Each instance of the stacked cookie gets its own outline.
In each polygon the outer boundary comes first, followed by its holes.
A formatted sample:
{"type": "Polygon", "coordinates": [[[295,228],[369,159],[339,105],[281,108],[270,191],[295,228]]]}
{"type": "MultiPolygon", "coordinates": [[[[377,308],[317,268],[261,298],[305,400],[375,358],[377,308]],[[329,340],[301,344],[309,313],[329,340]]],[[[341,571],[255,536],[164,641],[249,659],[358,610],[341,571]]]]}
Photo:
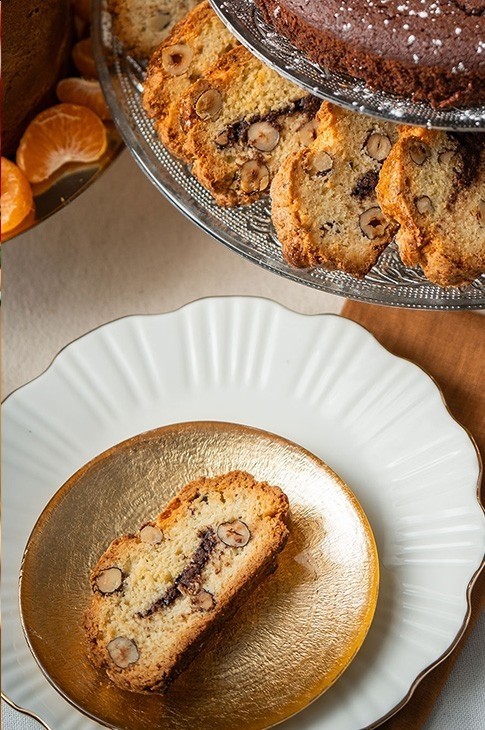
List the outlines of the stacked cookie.
{"type": "Polygon", "coordinates": [[[453,135],[394,125],[351,112],[322,102],[279,75],[238,44],[204,0],[184,16],[155,51],[149,63],[143,97],[144,108],[152,119],[159,137],[168,150],[188,163],[197,179],[207,188],[220,206],[244,205],[271,194],[272,217],[285,260],[297,267],[322,266],[339,269],[360,278],[366,275],[389,243],[395,239],[404,264],[421,267],[428,279],[442,286],[465,285],[485,271],[485,161],[482,135],[453,135]]]}
{"type": "Polygon", "coordinates": [[[197,0],[108,0],[108,9],[113,19],[113,30],[118,39],[122,41],[126,52],[140,59],[148,58],[161,42],[169,35],[176,24],[193,8],[197,5],[197,0]]]}
{"type": "Polygon", "coordinates": [[[219,205],[237,205],[250,203],[268,193],[273,176],[287,154],[304,146],[314,138],[314,118],[321,102],[297,86],[283,79],[236,42],[205,1],[187,14],[151,57],[143,97],[144,108],[152,118],[161,141],[172,152],[192,165],[192,172],[210,192],[219,205]]]}
{"type": "Polygon", "coordinates": [[[401,258],[406,265],[413,266],[419,265],[430,280],[442,286],[460,285],[472,282],[479,274],[485,271],[485,147],[482,134],[457,135],[415,128],[402,130],[398,141],[384,164],[377,189],[377,196],[384,213],[398,222],[400,226],[396,238],[401,258]]]}
{"type": "Polygon", "coordinates": [[[397,227],[392,218],[385,216],[378,204],[375,190],[381,168],[398,136],[396,125],[371,119],[325,103],[317,116],[317,136],[308,148],[294,153],[286,158],[274,179],[271,191],[273,221],[281,242],[285,259],[297,267],[322,266],[341,269],[356,276],[364,276],[375,263],[380,253],[392,240],[397,227]]]}
{"type": "Polygon", "coordinates": [[[420,266],[429,280],[441,286],[456,286],[470,283],[485,270],[485,147],[482,135],[458,135],[393,125],[349,112],[326,103],[319,112],[316,138],[309,148],[290,155],[282,165],[272,184],[272,218],[287,260],[297,267],[322,266],[339,269],[359,277],[364,276],[376,262],[380,253],[395,238],[404,265],[420,266]]]}
{"type": "Polygon", "coordinates": [[[166,41],[159,46],[151,58],[144,87],[143,102],[147,114],[154,119],[155,127],[161,141],[168,150],[177,156],[188,161],[188,156],[184,149],[185,133],[181,125],[180,108],[181,100],[193,83],[206,74],[218,59],[237,45],[237,41],[211,10],[209,2],[205,0],[188,13],[174,29],[166,41]]]}
{"type": "Polygon", "coordinates": [[[193,165],[192,172],[221,205],[236,205],[250,203],[268,193],[271,181],[285,157],[294,150],[303,148],[309,136],[313,135],[313,120],[320,102],[290,82],[283,80],[240,45],[223,56],[206,75],[192,86],[182,100],[182,115],[186,136],[185,150],[193,165]]]}

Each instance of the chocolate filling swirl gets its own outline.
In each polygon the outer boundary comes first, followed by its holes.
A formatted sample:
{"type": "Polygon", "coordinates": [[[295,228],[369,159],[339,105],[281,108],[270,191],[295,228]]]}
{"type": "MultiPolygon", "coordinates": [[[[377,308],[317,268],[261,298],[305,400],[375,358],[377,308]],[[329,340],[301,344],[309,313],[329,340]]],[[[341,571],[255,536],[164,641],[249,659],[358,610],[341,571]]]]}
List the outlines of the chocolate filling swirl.
{"type": "Polygon", "coordinates": [[[276,129],[281,130],[283,118],[298,113],[302,113],[306,114],[309,120],[313,119],[321,105],[322,100],[311,95],[307,95],[290,103],[286,106],[277,110],[273,110],[264,115],[260,114],[254,115],[246,119],[240,120],[229,125],[221,132],[219,136],[224,138],[224,144],[219,146],[224,146],[240,144],[246,145],[248,141],[248,130],[251,125],[258,122],[270,122],[276,129]]]}
{"type": "Polygon", "coordinates": [[[136,614],[138,618],[145,618],[151,616],[157,611],[174,603],[176,599],[182,595],[182,591],[179,590],[179,586],[188,589],[196,583],[203,569],[208,562],[218,541],[215,532],[211,526],[199,532],[200,542],[191,559],[187,566],[175,579],[173,584],[147,609],[136,614]]]}

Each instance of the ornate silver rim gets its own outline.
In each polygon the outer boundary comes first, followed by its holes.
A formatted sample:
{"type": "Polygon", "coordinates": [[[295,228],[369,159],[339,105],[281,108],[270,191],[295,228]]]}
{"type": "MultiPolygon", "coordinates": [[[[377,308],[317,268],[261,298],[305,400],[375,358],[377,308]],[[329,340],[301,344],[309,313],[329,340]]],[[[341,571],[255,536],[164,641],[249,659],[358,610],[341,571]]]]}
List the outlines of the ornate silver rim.
{"type": "Polygon", "coordinates": [[[361,113],[398,123],[452,130],[485,131],[485,106],[465,108],[435,109],[425,102],[416,102],[383,92],[369,89],[363,81],[328,71],[307,59],[287,40],[266,23],[252,0],[210,0],[215,11],[236,37],[253,53],[279,73],[317,96],[361,113]]]}
{"type": "Polygon", "coordinates": [[[268,201],[259,201],[249,206],[229,209],[217,206],[207,191],[194,179],[186,165],[170,155],[159,142],[152,124],[142,108],[141,99],[145,71],[144,66],[125,54],[121,45],[111,34],[111,18],[104,10],[103,0],[93,0],[93,47],[101,84],[115,124],[136,161],[153,184],[186,216],[225,245],[251,261],[285,278],[319,290],[353,299],[392,306],[432,310],[478,309],[485,306],[485,275],[466,287],[442,288],[430,283],[419,270],[404,267],[399,258],[395,244],[391,244],[381,255],[377,264],[362,281],[342,272],[327,270],[321,267],[310,269],[295,269],[285,262],[270,218],[268,201]]]}

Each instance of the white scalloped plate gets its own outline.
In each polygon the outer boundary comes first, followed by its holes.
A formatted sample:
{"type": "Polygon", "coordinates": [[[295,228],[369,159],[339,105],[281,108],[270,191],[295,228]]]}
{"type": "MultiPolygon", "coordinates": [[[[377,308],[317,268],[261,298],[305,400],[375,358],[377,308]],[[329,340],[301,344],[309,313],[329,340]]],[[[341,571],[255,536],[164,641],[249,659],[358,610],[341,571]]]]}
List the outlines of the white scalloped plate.
{"type": "Polygon", "coordinates": [[[127,317],[97,329],[65,348],[45,373],[7,398],[3,408],[4,470],[3,509],[4,538],[3,581],[3,689],[13,702],[39,716],[55,730],[95,730],[98,725],[72,708],[48,683],[30,654],[21,630],[17,591],[22,552],[35,521],[50,497],[77,469],[110,446],[136,434],[169,423],[197,420],[216,420],[242,423],[277,433],[309,449],[336,470],[355,492],[373,527],[381,562],[381,587],[375,619],[363,647],[347,671],[327,693],[284,726],[290,730],[356,730],[377,725],[404,704],[420,678],[455,646],[469,618],[469,593],[485,552],[485,518],[476,496],[480,465],[475,447],[466,432],[451,417],[434,382],[418,367],[387,352],[364,328],[335,315],[303,316],[266,300],[247,298],[204,299],[169,314],[127,317]]]}

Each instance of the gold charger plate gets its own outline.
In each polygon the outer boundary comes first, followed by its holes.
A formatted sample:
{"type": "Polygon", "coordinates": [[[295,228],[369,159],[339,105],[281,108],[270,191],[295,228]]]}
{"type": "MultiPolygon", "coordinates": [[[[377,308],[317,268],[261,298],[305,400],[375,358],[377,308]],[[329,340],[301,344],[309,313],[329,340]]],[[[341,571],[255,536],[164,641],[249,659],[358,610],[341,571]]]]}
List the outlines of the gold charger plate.
{"type": "Polygon", "coordinates": [[[374,539],[365,515],[351,491],[326,464],[301,447],[273,434],[239,425],[215,422],[193,422],[164,427],[133,437],[98,456],[72,476],[50,501],[33,529],[24,554],[20,583],[20,605],[24,631],[32,652],[48,679],[66,699],[87,715],[108,726],[128,730],[199,728],[255,730],[272,726],[304,708],[334,682],[351,661],[363,641],[373,618],[378,592],[378,560],[374,539]],[[146,696],[121,691],[87,661],[81,620],[90,598],[88,575],[98,558],[114,537],[133,531],[161,510],[165,503],[187,482],[202,475],[211,476],[239,468],[282,488],[289,498],[291,512],[290,539],[279,559],[279,569],[260,586],[219,635],[215,637],[164,696],[146,696]]]}

